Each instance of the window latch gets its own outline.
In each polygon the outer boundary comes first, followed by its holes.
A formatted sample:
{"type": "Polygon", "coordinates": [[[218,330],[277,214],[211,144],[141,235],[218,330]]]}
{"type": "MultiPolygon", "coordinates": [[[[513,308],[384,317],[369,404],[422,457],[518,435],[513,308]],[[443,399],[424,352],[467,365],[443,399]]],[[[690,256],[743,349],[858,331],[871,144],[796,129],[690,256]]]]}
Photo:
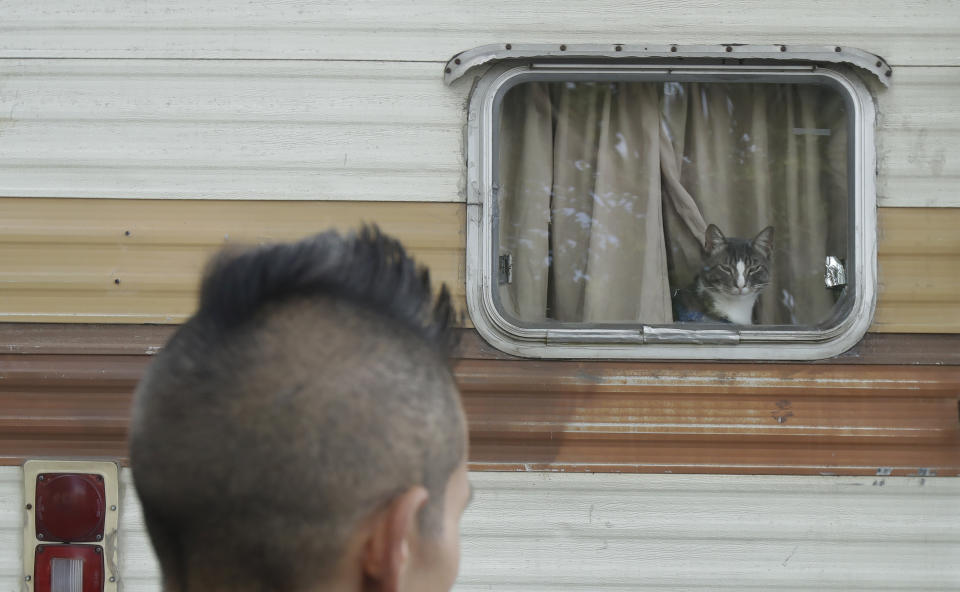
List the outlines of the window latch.
{"type": "Polygon", "coordinates": [[[499,256],[498,261],[499,284],[508,284],[512,283],[513,275],[513,267],[512,254],[508,253],[499,256]]]}
{"type": "Polygon", "coordinates": [[[845,286],[847,283],[846,270],[841,260],[833,256],[827,256],[825,263],[825,273],[824,277],[825,285],[830,288],[845,286]]]}

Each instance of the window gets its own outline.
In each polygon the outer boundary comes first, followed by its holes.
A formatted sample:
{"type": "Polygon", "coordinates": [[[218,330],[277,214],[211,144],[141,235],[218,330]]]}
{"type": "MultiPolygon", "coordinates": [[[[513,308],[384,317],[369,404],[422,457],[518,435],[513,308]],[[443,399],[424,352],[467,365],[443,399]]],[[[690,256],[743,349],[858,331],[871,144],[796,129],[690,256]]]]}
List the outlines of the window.
{"type": "Polygon", "coordinates": [[[808,359],[838,354],[861,339],[872,318],[875,290],[875,201],[872,97],[861,80],[844,61],[870,69],[883,81],[889,71],[875,56],[840,48],[802,51],[803,60],[780,46],[758,49],[747,46],[634,51],[618,46],[609,49],[573,48],[550,52],[541,48],[474,50],[450,62],[465,72],[469,61],[495,62],[480,79],[471,96],[468,130],[468,301],[475,326],[488,341],[509,353],[537,357],[808,359]]]}

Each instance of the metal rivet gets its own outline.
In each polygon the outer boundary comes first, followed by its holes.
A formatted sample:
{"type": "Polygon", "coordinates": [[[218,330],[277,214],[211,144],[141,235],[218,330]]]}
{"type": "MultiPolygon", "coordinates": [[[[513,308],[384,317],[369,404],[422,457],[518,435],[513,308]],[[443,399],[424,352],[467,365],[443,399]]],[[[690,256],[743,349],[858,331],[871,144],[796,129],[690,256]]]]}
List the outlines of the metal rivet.
{"type": "Polygon", "coordinates": [[[100,554],[102,553],[102,548],[98,546],[96,546],[95,549],[95,553],[100,554]]]}
{"type": "Polygon", "coordinates": [[[878,68],[882,66],[882,62],[881,61],[877,61],[875,65],[878,68]]]}
{"type": "Polygon", "coordinates": [[[454,61],[455,64],[459,65],[461,64],[461,60],[458,58],[457,57],[454,61]]]}
{"type": "Polygon", "coordinates": [[[671,52],[677,52],[677,47],[675,46],[671,46],[671,52]]]}
{"type": "Polygon", "coordinates": [[[117,286],[118,285],[121,283],[119,278],[118,278],[114,280],[114,282],[117,286]]]}
{"type": "Polygon", "coordinates": [[[726,52],[732,52],[732,47],[730,46],[726,46],[725,49],[726,52]]]}
{"type": "Polygon", "coordinates": [[[124,232],[124,235],[129,237],[131,234],[132,233],[128,230],[124,232]]]}
{"type": "Polygon", "coordinates": [[[44,475],[38,475],[37,480],[39,481],[43,481],[45,479],[44,475]]]}
{"type": "Polygon", "coordinates": [[[888,70],[885,72],[885,76],[887,77],[891,77],[892,75],[892,70],[888,70]]]}
{"type": "Polygon", "coordinates": [[[26,575],[24,579],[25,579],[26,582],[30,582],[32,579],[33,578],[29,575],[26,575]]]}
{"type": "Polygon", "coordinates": [[[839,53],[840,52],[842,51],[842,48],[838,46],[834,48],[834,51],[839,53]]]}
{"type": "Polygon", "coordinates": [[[102,540],[103,537],[102,534],[97,534],[95,538],[96,538],[97,542],[98,541],[102,540]]]}
{"type": "Polygon", "coordinates": [[[508,43],[505,45],[505,49],[510,50],[512,49],[512,44],[508,43]]]}
{"type": "Polygon", "coordinates": [[[111,511],[115,511],[117,510],[117,506],[115,505],[111,505],[110,508],[111,511]]]}
{"type": "Polygon", "coordinates": [[[445,73],[449,73],[451,72],[451,68],[447,67],[445,69],[445,73]]]}
{"type": "Polygon", "coordinates": [[[37,533],[36,537],[37,537],[38,540],[43,540],[45,537],[46,536],[42,533],[37,533]]]}
{"type": "Polygon", "coordinates": [[[32,504],[28,503],[27,505],[26,503],[26,510],[31,510],[33,508],[32,504]]]}
{"type": "Polygon", "coordinates": [[[782,52],[786,52],[787,51],[787,47],[785,45],[781,45],[780,47],[780,51],[782,52]]]}
{"type": "Polygon", "coordinates": [[[116,578],[114,576],[110,576],[109,581],[112,583],[116,581],[116,578]]]}
{"type": "Polygon", "coordinates": [[[566,45],[560,45],[560,50],[562,51],[566,51],[567,47],[566,45]]]}
{"type": "Polygon", "coordinates": [[[619,52],[623,49],[621,45],[616,45],[615,47],[615,51],[619,52]]]}

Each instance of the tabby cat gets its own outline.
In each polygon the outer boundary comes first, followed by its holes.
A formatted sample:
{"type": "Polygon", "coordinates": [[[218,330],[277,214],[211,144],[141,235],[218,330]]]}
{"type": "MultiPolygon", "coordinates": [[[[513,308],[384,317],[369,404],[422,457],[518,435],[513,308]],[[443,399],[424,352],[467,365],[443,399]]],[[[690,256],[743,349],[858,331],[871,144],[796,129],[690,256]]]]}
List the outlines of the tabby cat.
{"type": "Polygon", "coordinates": [[[726,238],[715,224],[711,224],[706,228],[701,271],[689,287],[675,291],[672,300],[674,316],[676,322],[725,322],[743,325],[752,324],[755,304],[761,291],[769,284],[770,276],[774,229],[770,225],[752,239],[726,238]]]}

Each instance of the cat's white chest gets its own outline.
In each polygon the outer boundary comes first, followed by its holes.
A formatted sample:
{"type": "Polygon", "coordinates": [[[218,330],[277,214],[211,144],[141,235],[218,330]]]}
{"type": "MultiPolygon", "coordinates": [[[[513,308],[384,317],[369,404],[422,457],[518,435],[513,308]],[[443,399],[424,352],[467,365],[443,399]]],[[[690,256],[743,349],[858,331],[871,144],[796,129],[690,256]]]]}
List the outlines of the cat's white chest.
{"type": "Polygon", "coordinates": [[[752,324],[752,311],[756,300],[759,294],[755,293],[740,295],[733,295],[711,292],[713,300],[713,305],[716,310],[724,314],[732,323],[746,325],[752,324]]]}

